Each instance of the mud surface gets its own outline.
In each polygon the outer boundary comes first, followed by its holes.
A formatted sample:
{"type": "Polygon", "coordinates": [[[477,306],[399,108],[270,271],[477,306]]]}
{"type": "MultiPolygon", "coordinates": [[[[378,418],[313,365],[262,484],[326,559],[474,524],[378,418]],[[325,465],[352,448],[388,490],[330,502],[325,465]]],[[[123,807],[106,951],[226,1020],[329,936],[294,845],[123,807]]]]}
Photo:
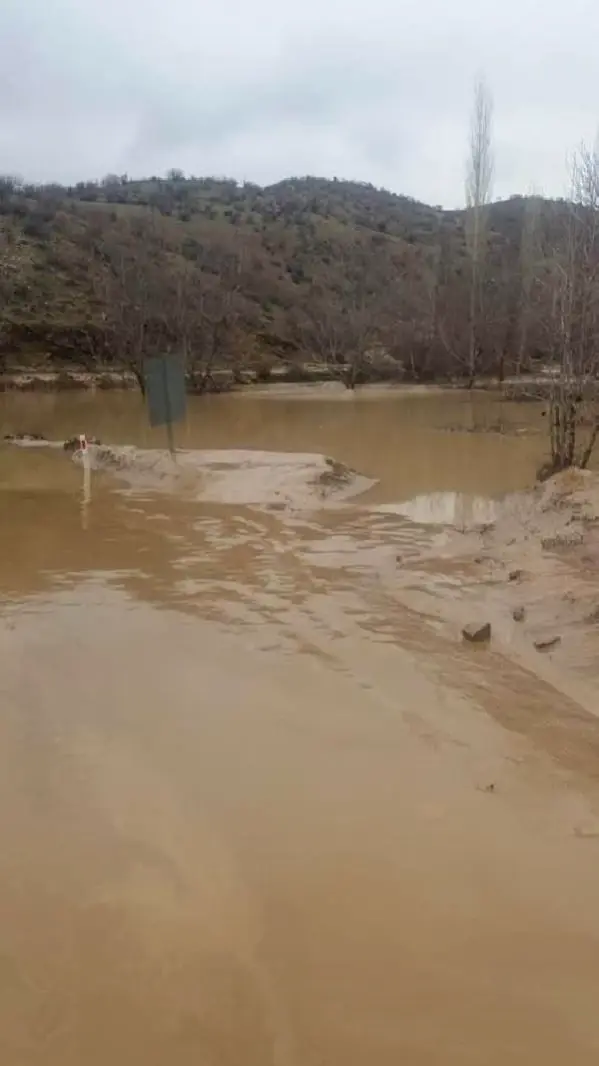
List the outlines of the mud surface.
{"type": "MultiPolygon", "coordinates": [[[[299,510],[318,507],[331,500],[342,501],[358,495],[372,486],[374,481],[363,476],[336,460],[323,455],[240,450],[232,449],[216,451],[177,451],[172,455],[166,451],[90,445],[86,459],[94,470],[110,472],[134,489],[161,490],[188,496],[196,500],[224,504],[272,506],[288,507],[299,510]]],[[[81,454],[74,457],[81,464],[81,454]]]]}
{"type": "Polygon", "coordinates": [[[21,398],[1,408],[5,433],[25,427],[60,441],[85,430],[98,435],[122,461],[85,470],[60,449],[0,447],[0,929],[0,1061],[21,1066],[330,1066],[595,1064],[599,1052],[596,992],[599,977],[599,746],[594,649],[595,480],[560,481],[523,496],[543,448],[535,414],[479,400],[341,401],[234,400],[200,406],[180,435],[176,474],[159,435],[148,434],[133,398],[110,397],[93,406],[21,398]],[[492,622],[493,640],[485,647],[462,643],[461,625],[480,620],[492,622]],[[476,430],[507,419],[514,433],[476,430]],[[557,634],[560,645],[538,652],[534,643],[557,634]]]}
{"type": "Polygon", "coordinates": [[[595,472],[569,471],[531,489],[510,495],[501,501],[489,501],[450,525],[418,556],[405,560],[398,581],[403,601],[433,613],[450,627],[469,622],[491,622],[496,646],[539,676],[549,678],[555,686],[574,695],[590,712],[599,709],[599,477],[595,472]],[[548,663],[540,660],[537,652],[551,652],[548,663]]]}

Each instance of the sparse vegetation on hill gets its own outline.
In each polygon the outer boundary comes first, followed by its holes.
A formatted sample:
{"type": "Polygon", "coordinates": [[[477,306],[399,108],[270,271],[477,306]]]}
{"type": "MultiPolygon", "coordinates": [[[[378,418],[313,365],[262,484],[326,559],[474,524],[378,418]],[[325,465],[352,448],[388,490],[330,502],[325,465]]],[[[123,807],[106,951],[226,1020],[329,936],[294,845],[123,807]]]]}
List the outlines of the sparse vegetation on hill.
{"type": "Polygon", "coordinates": [[[189,373],[199,390],[210,387],[213,369],[227,367],[239,378],[248,368],[264,381],[280,363],[321,363],[353,385],[374,375],[425,381],[453,377],[471,383],[475,374],[504,374],[552,356],[551,316],[555,309],[554,279],[567,203],[517,197],[485,207],[485,255],[476,276],[478,309],[473,323],[467,211],[443,211],[365,184],[309,177],[289,179],[268,187],[212,178],[193,178],[173,169],[166,177],[135,180],[115,175],[70,187],[24,185],[9,178],[0,179],[0,365],[105,367],[140,372],[142,354],[169,351],[184,353],[189,373]]]}

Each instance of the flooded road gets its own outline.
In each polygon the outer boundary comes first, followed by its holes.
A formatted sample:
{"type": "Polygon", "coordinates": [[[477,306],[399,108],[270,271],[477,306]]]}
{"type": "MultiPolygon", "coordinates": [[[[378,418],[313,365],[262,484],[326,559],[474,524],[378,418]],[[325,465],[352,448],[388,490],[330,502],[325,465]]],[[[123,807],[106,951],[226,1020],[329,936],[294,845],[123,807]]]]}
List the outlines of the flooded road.
{"type": "MultiPolygon", "coordinates": [[[[300,397],[247,395],[194,401],[178,436],[181,448],[323,453],[377,481],[370,489],[332,506],[263,502],[243,474],[245,504],[121,480],[106,471],[94,473],[89,496],[82,493],[82,471],[60,452],[0,448],[0,1061],[17,1066],[225,1066],[474,1066],[595,1064],[599,1050],[596,992],[599,982],[599,725],[571,698],[491,650],[463,647],[431,618],[408,609],[393,592],[397,564],[442,534],[442,522],[484,521],[501,495],[530,484],[544,451],[540,412],[462,394],[338,397],[303,392],[300,397]]],[[[112,444],[164,447],[135,395],[0,396],[1,431],[26,430],[61,439],[84,430],[112,444]]]]}

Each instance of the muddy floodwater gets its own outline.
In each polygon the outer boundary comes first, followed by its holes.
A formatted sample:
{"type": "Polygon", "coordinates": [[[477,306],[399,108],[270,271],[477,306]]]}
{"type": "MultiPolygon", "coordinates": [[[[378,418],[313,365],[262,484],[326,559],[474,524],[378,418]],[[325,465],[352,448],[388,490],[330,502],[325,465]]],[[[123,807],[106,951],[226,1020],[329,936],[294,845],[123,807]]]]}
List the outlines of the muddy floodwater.
{"type": "Polygon", "coordinates": [[[531,485],[544,452],[543,417],[538,407],[459,393],[345,393],[308,389],[193,400],[176,440],[188,457],[177,472],[148,462],[147,449],[164,449],[164,434],[148,429],[140,398],[132,394],[0,395],[1,433],[27,431],[58,440],[86,431],[112,446],[138,447],[127,469],[93,469],[90,477],[60,449],[0,447],[0,1062],[9,1066],[545,1066],[597,1066],[599,1052],[599,722],[577,689],[491,647],[468,646],[430,604],[458,602],[467,570],[425,567],[407,599],[397,582],[400,569],[457,527],[491,522],[504,496],[531,485]]]}

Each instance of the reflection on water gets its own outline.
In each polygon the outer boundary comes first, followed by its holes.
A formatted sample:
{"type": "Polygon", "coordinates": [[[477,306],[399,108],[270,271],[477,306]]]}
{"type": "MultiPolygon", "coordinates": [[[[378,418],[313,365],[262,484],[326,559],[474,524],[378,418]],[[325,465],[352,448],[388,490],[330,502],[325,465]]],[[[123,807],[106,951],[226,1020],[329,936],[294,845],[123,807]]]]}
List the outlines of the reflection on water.
{"type": "MultiPolygon", "coordinates": [[[[399,604],[394,591],[398,568],[431,544],[438,523],[488,522],[496,498],[526,482],[537,460],[539,437],[444,432],[448,425],[497,422],[496,404],[453,396],[345,403],[244,398],[194,403],[180,443],[190,448],[239,447],[324,452],[379,480],[375,488],[335,509],[281,510],[238,502],[220,503],[129,489],[104,472],[87,480],[67,456],[0,448],[0,926],[0,1061],[27,1066],[361,1066],[499,1064],[594,1064],[599,1041],[595,999],[598,872],[595,853],[574,836],[573,826],[595,831],[591,786],[599,745],[574,708],[554,690],[493,654],[475,655],[399,604]],[[564,788],[546,753],[577,777],[582,792],[564,788]],[[529,734],[539,739],[545,762],[531,748],[529,734]],[[569,714],[572,725],[564,746],[562,722],[569,714]]],[[[64,437],[85,430],[112,442],[164,445],[147,430],[136,397],[27,397],[0,399],[5,427],[64,437]]],[[[504,407],[501,416],[515,425],[533,413],[504,407]]]]}
{"type": "Polygon", "coordinates": [[[479,497],[456,492],[438,492],[418,496],[398,504],[382,505],[379,510],[386,513],[393,513],[404,516],[417,523],[439,525],[447,525],[467,528],[495,521],[498,511],[497,501],[483,497],[479,497]]]}

